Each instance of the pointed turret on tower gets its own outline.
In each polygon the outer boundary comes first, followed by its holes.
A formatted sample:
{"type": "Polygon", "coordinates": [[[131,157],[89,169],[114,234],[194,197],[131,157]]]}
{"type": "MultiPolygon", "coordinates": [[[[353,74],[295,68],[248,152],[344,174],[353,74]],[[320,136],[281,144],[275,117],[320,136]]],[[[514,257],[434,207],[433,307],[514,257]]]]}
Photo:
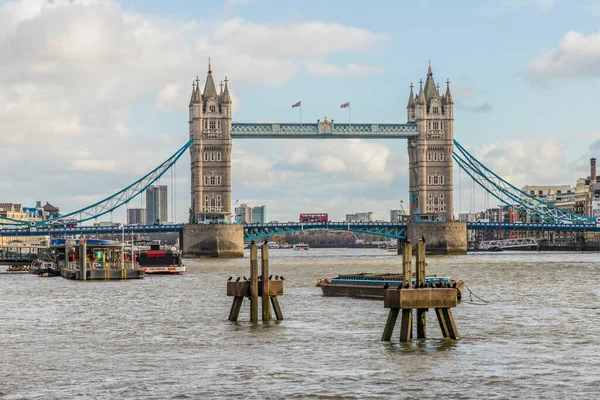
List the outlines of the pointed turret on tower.
{"type": "Polygon", "coordinates": [[[430,61],[429,60],[428,73],[426,79],[424,93],[425,91],[425,100],[428,102],[434,97],[438,96],[434,79],[433,80],[433,75],[430,61]]]}
{"type": "Polygon", "coordinates": [[[449,78],[446,83],[447,83],[447,87],[446,92],[444,96],[444,103],[447,104],[454,104],[453,101],[451,94],[449,85],[450,83],[449,78]]]}
{"type": "Polygon", "coordinates": [[[413,84],[411,83],[410,87],[410,91],[409,98],[407,106],[407,119],[409,122],[413,122],[415,117],[415,106],[416,106],[414,93],[413,90],[413,84]]]}
{"type": "Polygon", "coordinates": [[[211,97],[215,98],[216,96],[217,98],[217,93],[212,74],[210,59],[209,57],[208,64],[208,70],[207,77],[204,90],[203,95],[205,99],[211,97]]]}
{"type": "Polygon", "coordinates": [[[231,104],[231,99],[228,87],[228,80],[226,76],[224,82],[225,82],[223,95],[222,98],[223,102],[228,103],[226,104],[231,104]]]}

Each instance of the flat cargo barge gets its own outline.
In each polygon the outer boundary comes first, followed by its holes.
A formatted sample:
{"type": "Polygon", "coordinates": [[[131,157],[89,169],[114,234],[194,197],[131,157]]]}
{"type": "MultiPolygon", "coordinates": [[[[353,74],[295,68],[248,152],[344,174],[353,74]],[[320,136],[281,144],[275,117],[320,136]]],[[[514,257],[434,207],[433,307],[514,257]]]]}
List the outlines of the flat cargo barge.
{"type": "MultiPolygon", "coordinates": [[[[363,274],[354,274],[340,275],[335,278],[326,278],[318,280],[316,286],[320,287],[324,296],[348,297],[383,300],[384,296],[384,285],[387,283],[391,289],[395,289],[402,284],[403,279],[402,274],[393,274],[389,273],[377,274],[363,274]]],[[[464,288],[464,281],[460,280],[454,280],[449,277],[426,276],[426,287],[437,287],[456,288],[459,301],[462,296],[462,292],[464,288]]],[[[413,286],[416,282],[416,278],[413,274],[413,286]]]]}

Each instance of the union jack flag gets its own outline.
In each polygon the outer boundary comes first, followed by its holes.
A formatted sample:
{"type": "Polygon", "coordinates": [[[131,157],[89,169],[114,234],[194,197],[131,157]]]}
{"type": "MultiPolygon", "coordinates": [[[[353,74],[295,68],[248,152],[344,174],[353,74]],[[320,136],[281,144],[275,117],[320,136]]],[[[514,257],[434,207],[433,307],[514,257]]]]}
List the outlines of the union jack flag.
{"type": "Polygon", "coordinates": [[[350,102],[345,102],[347,103],[343,103],[340,107],[341,108],[346,108],[350,107],[350,102]]]}
{"type": "Polygon", "coordinates": [[[301,101],[298,102],[292,105],[292,109],[293,108],[301,106],[301,101]]]}

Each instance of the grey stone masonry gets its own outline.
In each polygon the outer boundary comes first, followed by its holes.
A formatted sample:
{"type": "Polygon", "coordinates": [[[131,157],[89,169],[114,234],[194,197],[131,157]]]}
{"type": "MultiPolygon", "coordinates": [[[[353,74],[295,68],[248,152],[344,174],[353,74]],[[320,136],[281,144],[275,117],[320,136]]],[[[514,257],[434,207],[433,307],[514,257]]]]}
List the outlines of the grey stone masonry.
{"type": "Polygon", "coordinates": [[[443,220],[447,222],[453,221],[453,176],[452,172],[453,164],[452,159],[454,135],[454,127],[453,102],[448,80],[445,94],[441,96],[439,88],[434,81],[430,66],[424,88],[421,80],[418,94],[414,96],[412,84],[407,109],[407,119],[409,123],[416,123],[419,131],[418,137],[408,139],[410,211],[411,221],[424,220],[443,220]]]}
{"type": "Polygon", "coordinates": [[[226,223],[231,221],[231,125],[231,99],[228,88],[227,77],[224,85],[220,84],[220,92],[216,90],[209,61],[209,68],[203,93],[201,92],[199,78],[194,83],[189,108],[189,123],[190,137],[194,140],[190,148],[191,164],[191,202],[189,222],[193,224],[209,222],[226,223]]]}

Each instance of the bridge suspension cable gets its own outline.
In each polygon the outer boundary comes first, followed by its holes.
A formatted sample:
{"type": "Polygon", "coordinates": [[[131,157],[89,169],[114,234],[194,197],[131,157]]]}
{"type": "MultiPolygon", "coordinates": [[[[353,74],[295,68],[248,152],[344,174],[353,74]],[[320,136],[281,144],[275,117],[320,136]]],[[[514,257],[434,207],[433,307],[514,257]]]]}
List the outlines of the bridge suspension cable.
{"type": "Polygon", "coordinates": [[[496,174],[479,161],[455,140],[455,149],[453,153],[453,159],[459,166],[463,170],[482,188],[497,199],[511,208],[528,215],[535,219],[547,222],[556,223],[595,223],[594,219],[562,209],[547,203],[520,190],[503,179],[496,174]]]}
{"type": "MultiPolygon", "coordinates": [[[[79,223],[91,220],[111,212],[127,203],[137,196],[141,194],[151,185],[155,182],[168,170],[174,165],[181,156],[193,143],[193,139],[190,139],[187,143],[166,160],[157,167],[132,184],[112,195],[98,202],[84,208],[46,220],[35,222],[16,220],[11,220],[13,225],[26,225],[37,226],[50,225],[54,222],[64,219],[76,219],[79,223]]],[[[3,221],[7,219],[0,217],[3,221]]]]}

